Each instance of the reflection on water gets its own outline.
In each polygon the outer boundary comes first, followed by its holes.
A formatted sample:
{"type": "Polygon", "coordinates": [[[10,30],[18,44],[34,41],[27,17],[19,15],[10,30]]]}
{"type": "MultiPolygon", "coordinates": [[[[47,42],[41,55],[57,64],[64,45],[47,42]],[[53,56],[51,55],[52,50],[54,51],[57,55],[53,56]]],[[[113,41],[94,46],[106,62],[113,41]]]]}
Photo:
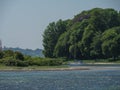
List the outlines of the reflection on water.
{"type": "Polygon", "coordinates": [[[120,70],[89,70],[81,71],[77,70],[75,71],[33,71],[27,72],[29,71],[15,72],[0,72],[0,90],[120,90],[120,70]]]}

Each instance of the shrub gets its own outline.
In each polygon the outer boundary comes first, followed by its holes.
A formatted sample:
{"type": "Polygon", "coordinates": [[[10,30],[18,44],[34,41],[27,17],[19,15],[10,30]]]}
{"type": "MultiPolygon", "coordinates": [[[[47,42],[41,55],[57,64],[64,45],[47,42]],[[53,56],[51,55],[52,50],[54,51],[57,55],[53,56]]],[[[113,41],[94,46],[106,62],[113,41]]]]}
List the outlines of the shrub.
{"type": "Polygon", "coordinates": [[[0,59],[2,59],[4,55],[2,51],[0,51],[0,59]]]}
{"type": "Polygon", "coordinates": [[[58,60],[50,58],[48,58],[46,59],[39,60],[35,63],[37,63],[37,65],[42,66],[53,66],[62,65],[63,60],[62,62],[62,60],[58,60]]]}
{"type": "Polygon", "coordinates": [[[30,64],[26,61],[15,60],[17,61],[17,66],[23,66],[21,67],[27,66],[30,64]]]}
{"type": "Polygon", "coordinates": [[[8,57],[6,58],[5,58],[1,60],[0,59],[0,63],[5,65],[8,66],[28,66],[29,65],[28,61],[25,61],[17,60],[12,57],[8,57]]]}
{"type": "Polygon", "coordinates": [[[62,60],[58,60],[50,59],[49,62],[49,66],[55,66],[62,65],[63,61],[62,60]]]}
{"type": "Polygon", "coordinates": [[[5,64],[7,66],[17,66],[17,60],[10,58],[8,59],[3,59],[3,64],[5,64]]]}
{"type": "Polygon", "coordinates": [[[22,60],[24,60],[24,55],[21,53],[17,51],[13,53],[15,54],[14,55],[15,59],[22,60]]]}
{"type": "Polygon", "coordinates": [[[30,66],[31,65],[44,66],[53,66],[62,65],[63,61],[62,59],[58,59],[48,58],[32,58],[31,60],[27,60],[30,66]]]}

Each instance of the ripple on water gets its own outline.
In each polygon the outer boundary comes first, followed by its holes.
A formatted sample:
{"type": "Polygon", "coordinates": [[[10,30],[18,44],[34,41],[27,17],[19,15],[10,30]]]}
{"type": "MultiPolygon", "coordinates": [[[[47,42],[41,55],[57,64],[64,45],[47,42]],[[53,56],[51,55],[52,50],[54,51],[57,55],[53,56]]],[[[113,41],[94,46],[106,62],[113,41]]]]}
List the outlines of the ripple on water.
{"type": "Polygon", "coordinates": [[[20,72],[0,72],[0,90],[120,90],[120,70],[88,70],[82,71],[76,70],[74,71],[38,71],[24,72],[26,71],[20,72]]]}

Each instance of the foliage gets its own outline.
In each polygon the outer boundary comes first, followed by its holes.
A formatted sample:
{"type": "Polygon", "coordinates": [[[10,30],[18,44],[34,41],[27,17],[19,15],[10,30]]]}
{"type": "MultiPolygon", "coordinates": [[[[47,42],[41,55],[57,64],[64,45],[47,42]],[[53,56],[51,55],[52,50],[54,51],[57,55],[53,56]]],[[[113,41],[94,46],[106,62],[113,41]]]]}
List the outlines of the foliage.
{"type": "Polygon", "coordinates": [[[19,67],[27,66],[31,66],[35,65],[40,66],[56,66],[64,64],[63,63],[63,59],[59,59],[47,58],[33,57],[29,56],[25,56],[21,53],[19,52],[15,52],[11,50],[5,50],[7,51],[0,52],[1,57],[0,60],[0,64],[2,64],[8,66],[21,66],[19,67]]]}
{"type": "Polygon", "coordinates": [[[113,57],[114,59],[120,55],[120,27],[116,27],[109,29],[104,32],[102,36],[102,42],[103,40],[102,46],[102,50],[104,55],[108,57],[113,57]]]}
{"type": "Polygon", "coordinates": [[[14,52],[11,50],[5,50],[4,52],[3,50],[4,56],[5,57],[14,57],[14,52]]]}
{"type": "Polygon", "coordinates": [[[94,8],[94,9],[86,11],[84,11],[77,15],[71,20],[61,21],[63,22],[67,22],[63,25],[62,23],[61,26],[58,28],[66,27],[62,30],[63,29],[57,29],[57,33],[59,34],[56,34],[54,30],[56,30],[55,27],[56,26],[55,23],[50,23],[45,32],[43,36],[43,39],[44,53],[46,57],[64,57],[68,58],[85,59],[92,59],[109,58],[113,58],[115,59],[119,57],[120,55],[120,13],[119,13],[113,9],[106,9],[98,8],[94,8]]]}
{"type": "Polygon", "coordinates": [[[2,59],[4,55],[2,51],[0,51],[0,59],[2,59]]]}
{"type": "Polygon", "coordinates": [[[28,66],[28,62],[24,61],[24,55],[23,54],[19,52],[15,52],[11,50],[7,50],[0,52],[0,53],[2,56],[0,62],[1,63],[8,66],[28,66]]]}
{"type": "Polygon", "coordinates": [[[15,59],[22,60],[24,60],[24,58],[23,54],[17,51],[13,53],[15,54],[14,55],[15,59]]]}
{"type": "Polygon", "coordinates": [[[10,58],[1,59],[3,60],[2,63],[3,64],[5,64],[7,66],[17,66],[17,60],[14,59],[10,57],[10,58]]]}
{"type": "Polygon", "coordinates": [[[3,50],[11,50],[15,52],[16,51],[20,52],[24,55],[29,55],[33,57],[44,57],[43,53],[41,52],[44,50],[40,49],[34,49],[36,50],[28,49],[22,49],[17,47],[17,48],[8,47],[4,47],[3,50]]]}
{"type": "Polygon", "coordinates": [[[55,23],[55,22],[50,23],[47,27],[44,33],[43,37],[43,41],[44,51],[43,51],[45,56],[48,57],[54,57],[53,54],[54,49],[59,37],[62,33],[66,31],[66,22],[61,20],[59,20],[59,21],[55,23]]]}
{"type": "Polygon", "coordinates": [[[62,65],[63,61],[62,59],[57,60],[59,59],[47,58],[40,58],[36,57],[34,58],[29,59],[31,60],[27,60],[29,63],[29,65],[33,65],[42,66],[55,66],[62,65]]]}

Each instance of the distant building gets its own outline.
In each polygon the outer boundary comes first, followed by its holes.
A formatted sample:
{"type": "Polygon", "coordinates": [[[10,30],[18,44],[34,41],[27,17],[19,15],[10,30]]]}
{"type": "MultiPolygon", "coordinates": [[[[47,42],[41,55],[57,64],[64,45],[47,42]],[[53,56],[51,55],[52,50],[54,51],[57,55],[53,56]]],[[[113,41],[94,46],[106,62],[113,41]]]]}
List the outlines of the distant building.
{"type": "Polygon", "coordinates": [[[2,51],[2,41],[0,39],[0,51],[2,51]]]}

